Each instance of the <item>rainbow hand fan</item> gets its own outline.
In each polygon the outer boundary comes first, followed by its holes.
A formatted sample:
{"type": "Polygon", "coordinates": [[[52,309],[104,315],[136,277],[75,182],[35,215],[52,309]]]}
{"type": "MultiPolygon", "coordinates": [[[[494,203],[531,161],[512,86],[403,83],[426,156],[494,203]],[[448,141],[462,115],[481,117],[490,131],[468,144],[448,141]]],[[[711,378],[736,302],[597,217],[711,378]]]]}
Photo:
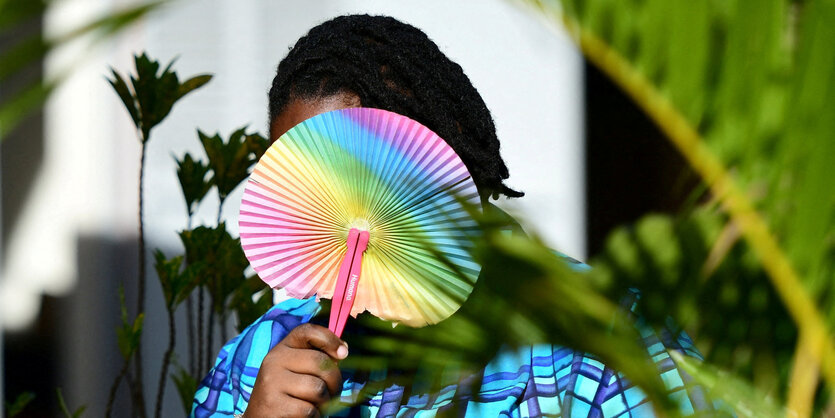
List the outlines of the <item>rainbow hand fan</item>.
{"type": "Polygon", "coordinates": [[[465,204],[478,205],[479,199],[475,185],[462,161],[440,137],[419,123],[399,114],[372,108],[349,108],[317,115],[295,126],[274,143],[257,164],[245,188],[239,218],[241,241],[245,254],[260,277],[273,288],[283,288],[294,298],[333,298],[329,328],[340,337],[349,313],[353,317],[366,310],[379,318],[418,327],[439,322],[455,312],[469,295],[481,268],[470,256],[476,225],[465,209],[465,204]]]}

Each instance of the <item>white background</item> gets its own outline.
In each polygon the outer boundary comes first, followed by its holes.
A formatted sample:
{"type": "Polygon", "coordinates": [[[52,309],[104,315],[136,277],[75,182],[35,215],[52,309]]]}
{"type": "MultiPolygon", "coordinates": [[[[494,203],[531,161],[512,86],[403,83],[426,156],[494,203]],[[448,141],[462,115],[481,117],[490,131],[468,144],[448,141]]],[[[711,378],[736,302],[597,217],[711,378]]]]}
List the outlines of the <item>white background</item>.
{"type": "MultiPolygon", "coordinates": [[[[512,174],[507,184],[528,194],[522,199],[497,203],[519,216],[530,233],[535,231],[556,248],[577,258],[584,258],[584,217],[582,60],[565,35],[544,26],[526,10],[501,0],[339,1],[284,1],[182,0],[166,6],[114,42],[92,48],[82,42],[53,56],[47,69],[54,73],[72,63],[77,71],[47,104],[44,165],[17,225],[4,225],[12,230],[7,260],[2,263],[0,317],[8,329],[24,328],[38,315],[41,292],[59,296],[71,292],[76,281],[76,246],[79,235],[129,239],[135,235],[139,146],[127,113],[105,80],[110,65],[122,73],[133,71],[131,54],[144,50],[164,64],[177,57],[174,67],[182,79],[205,71],[214,74],[214,80],[176,105],[168,119],[153,131],[149,147],[145,192],[147,241],[151,247],[178,248],[177,233],[187,222],[173,158],[187,151],[202,157],[195,128],[210,134],[220,132],[223,137],[242,125],[265,133],[267,125],[267,93],[277,65],[297,39],[311,27],[336,15],[359,12],[392,15],[425,31],[447,55],[462,66],[493,112],[504,157],[512,174]]],[[[119,0],[68,0],[58,3],[46,21],[47,32],[57,33],[126,2],[119,0]]],[[[215,223],[216,196],[208,196],[196,222],[215,223]]],[[[234,231],[241,191],[229,197],[224,213],[234,231]]],[[[165,408],[179,408],[171,384],[165,408]]]]}

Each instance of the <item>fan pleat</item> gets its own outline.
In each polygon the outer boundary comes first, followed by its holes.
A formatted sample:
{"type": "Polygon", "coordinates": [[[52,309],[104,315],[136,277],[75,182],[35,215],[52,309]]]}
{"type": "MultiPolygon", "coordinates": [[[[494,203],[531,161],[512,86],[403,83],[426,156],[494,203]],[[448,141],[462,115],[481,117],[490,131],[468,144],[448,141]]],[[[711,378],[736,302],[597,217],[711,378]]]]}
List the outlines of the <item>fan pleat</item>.
{"type": "Polygon", "coordinates": [[[326,221],[308,216],[303,212],[290,208],[285,209],[274,206],[272,207],[268,206],[269,202],[275,200],[269,199],[259,200],[257,195],[247,199],[247,210],[241,212],[242,215],[249,217],[247,221],[251,218],[259,220],[260,223],[268,224],[272,223],[277,224],[288,221],[301,226],[332,228],[337,223],[329,221],[326,221]]]}
{"type": "Polygon", "coordinates": [[[351,314],[355,316],[367,310],[378,317],[413,326],[437,323],[455,312],[470,293],[480,270],[471,253],[478,228],[461,202],[477,206],[479,202],[476,188],[465,166],[451,148],[429,129],[406,117],[378,109],[356,108],[339,110],[318,115],[292,128],[265,153],[247,183],[242,201],[239,222],[242,246],[253,267],[264,281],[274,288],[284,287],[292,297],[332,297],[338,271],[346,252],[345,240],[351,227],[367,229],[370,236],[351,314]]]}
{"type": "MultiPolygon", "coordinates": [[[[332,211],[330,207],[323,206],[321,202],[313,192],[308,196],[301,196],[293,189],[302,182],[294,179],[285,180],[284,184],[287,184],[285,191],[282,194],[282,185],[274,178],[268,178],[266,173],[256,171],[252,175],[261,182],[274,198],[282,206],[299,210],[304,209],[311,213],[311,215],[320,216],[323,220],[329,220],[335,223],[339,221],[332,211]]],[[[271,173],[275,173],[279,170],[271,166],[268,159],[265,164],[264,169],[271,173]]]]}

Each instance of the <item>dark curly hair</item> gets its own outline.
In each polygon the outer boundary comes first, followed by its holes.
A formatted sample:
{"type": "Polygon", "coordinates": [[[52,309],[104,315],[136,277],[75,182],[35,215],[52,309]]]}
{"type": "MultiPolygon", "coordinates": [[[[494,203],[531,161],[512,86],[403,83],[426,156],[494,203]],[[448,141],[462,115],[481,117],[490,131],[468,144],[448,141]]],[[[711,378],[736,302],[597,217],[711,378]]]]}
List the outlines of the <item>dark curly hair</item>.
{"type": "Polygon", "coordinates": [[[409,117],[427,126],[447,142],[467,166],[483,198],[504,196],[521,197],[523,193],[510,189],[503,182],[510,176],[499,151],[500,145],[492,117],[483,100],[459,65],[450,60],[421,30],[387,16],[351,15],[334,18],[313,28],[296,43],[279,65],[269,93],[270,122],[293,100],[323,98],[342,93],[355,94],[362,106],[389,110],[409,117]]]}

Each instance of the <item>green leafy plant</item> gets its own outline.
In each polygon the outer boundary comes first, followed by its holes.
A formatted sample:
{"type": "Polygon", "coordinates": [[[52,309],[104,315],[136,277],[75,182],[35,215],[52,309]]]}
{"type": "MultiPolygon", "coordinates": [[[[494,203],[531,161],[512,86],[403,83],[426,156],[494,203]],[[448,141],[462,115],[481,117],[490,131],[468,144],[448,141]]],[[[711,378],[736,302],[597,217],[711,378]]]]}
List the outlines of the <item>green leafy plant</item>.
{"type": "MultiPolygon", "coordinates": [[[[158,250],[156,254],[157,269],[169,306],[170,330],[174,327],[173,312],[182,301],[186,302],[189,349],[188,369],[181,366],[173,376],[185,410],[190,411],[192,399],[198,382],[208,370],[218,347],[213,344],[215,329],[219,329],[222,342],[227,340],[227,324],[229,315],[237,313],[237,318],[255,318],[265,311],[271,298],[264,298],[264,285],[255,277],[247,278],[246,271],[249,265],[238,240],[229,233],[221,217],[226,197],[245,180],[251,167],[267,149],[269,142],[258,133],[247,133],[245,127],[235,131],[225,140],[218,134],[209,136],[198,130],[198,137],[208,158],[208,163],[185,154],[182,159],[177,159],[178,177],[187,209],[188,220],[187,228],[178,233],[185,253],[168,259],[158,250]],[[191,226],[194,212],[212,187],[218,191],[217,226],[191,226]],[[204,312],[206,294],[209,298],[208,314],[204,312]],[[191,302],[194,297],[198,300],[196,312],[191,302]]],[[[161,387],[167,374],[164,370],[160,377],[161,387]]],[[[163,364],[166,368],[170,354],[163,364]]],[[[157,395],[161,399],[163,389],[157,395]]]]}
{"type": "MultiPolygon", "coordinates": [[[[172,69],[173,61],[160,71],[161,64],[143,53],[134,57],[136,74],[124,78],[115,69],[111,69],[112,77],[108,81],[118,95],[129,114],[136,128],[141,147],[139,180],[138,243],[138,260],[137,319],[143,314],[145,299],[145,275],[146,253],[144,237],[143,208],[143,189],[146,158],[146,147],[151,138],[151,132],[170,112],[176,102],[189,93],[202,86],[211,79],[212,75],[199,75],[180,82],[178,76],[172,69]]],[[[143,389],[143,367],[140,331],[135,337],[135,348],[130,351],[126,361],[134,360],[134,368],[133,379],[128,379],[134,404],[140,416],[145,416],[145,403],[143,389]]],[[[116,390],[126,374],[121,372],[113,384],[107,408],[109,414],[116,390]]],[[[162,369],[167,370],[172,348],[166,354],[162,369]]],[[[166,283],[162,286],[172,291],[174,283],[166,283]]],[[[159,416],[161,394],[157,400],[157,416],[159,416]]]]}
{"type": "MultiPolygon", "coordinates": [[[[835,111],[833,64],[829,48],[835,41],[835,5],[830,1],[756,1],[700,2],[658,1],[636,2],[521,0],[550,21],[565,28],[588,60],[617,84],[655,122],[707,186],[712,204],[674,217],[651,216],[631,227],[615,231],[596,265],[612,283],[638,285],[647,293],[646,313],[658,323],[665,310],[693,328],[696,341],[701,343],[708,363],[717,362],[738,376],[737,384],[748,382],[773,394],[774,402],[786,402],[788,410],[800,416],[811,415],[820,373],[830,389],[835,383],[835,347],[831,339],[835,232],[835,195],[830,182],[835,153],[835,142],[830,139],[835,123],[828,115],[835,111]],[[725,306],[720,319],[712,309],[714,300],[725,306]],[[791,370],[784,366],[792,356],[791,370]],[[675,303],[656,303],[664,298],[675,303]]],[[[720,380],[702,379],[709,387],[720,380]]]]}
{"type": "MultiPolygon", "coordinates": [[[[378,333],[351,343],[366,355],[352,355],[344,364],[358,369],[398,368],[412,371],[424,366],[439,373],[428,381],[443,382],[442,371],[459,370],[458,377],[479,369],[503,347],[519,347],[540,342],[560,344],[591,352],[646,390],[661,413],[675,414],[648,356],[636,337],[637,325],[691,333],[705,356],[704,363],[670,352],[673,361],[741,416],[767,416],[786,412],[804,416],[830,408],[827,390],[820,390],[820,375],[828,390],[835,382],[832,339],[835,249],[835,196],[829,183],[835,144],[829,138],[835,119],[820,116],[834,113],[835,73],[827,46],[835,43],[835,5],[830,1],[739,0],[720,2],[521,0],[546,18],[566,28],[588,60],[619,85],[660,128],[706,185],[706,192],[693,198],[696,203],[675,215],[651,214],[611,232],[604,251],[593,258],[591,272],[572,271],[536,237],[504,234],[508,221],[489,211],[475,215],[484,233],[475,253],[485,268],[477,289],[456,315],[436,326],[416,330],[390,325],[366,316],[359,320],[378,333]],[[634,322],[620,304],[633,288],[640,288],[641,301],[633,306],[643,325],[634,322]]],[[[187,411],[194,391],[214,352],[212,331],[234,312],[240,330],[271,305],[271,296],[256,277],[246,277],[238,240],[227,233],[220,216],[225,197],[245,179],[248,170],[268,141],[241,128],[227,139],[197,132],[209,162],[185,155],[177,165],[189,218],[188,228],[180,233],[185,255],[170,257],[157,253],[157,269],[171,310],[186,301],[189,321],[190,370],[179,367],[173,378],[187,411]],[[220,196],[217,225],[191,228],[192,215],[213,186],[220,196]],[[210,298],[209,313],[203,315],[203,294],[210,298]],[[199,300],[196,314],[190,305],[192,295],[199,300]],[[176,296],[191,285],[191,296],[176,296]],[[189,278],[192,267],[201,273],[189,278]]],[[[370,384],[365,390],[371,392],[380,388],[370,384]]]]}
{"type": "MultiPolygon", "coordinates": [[[[117,390],[122,380],[126,378],[130,379],[129,370],[130,362],[138,348],[143,329],[144,319],[144,312],[138,313],[132,322],[129,320],[125,301],[124,288],[120,286],[119,290],[120,312],[121,325],[117,329],[117,342],[119,350],[123,358],[123,364],[109,391],[108,401],[106,405],[106,416],[110,416],[117,390]]],[[[131,389],[131,395],[135,397],[135,392],[131,389]]]]}
{"type": "MultiPolygon", "coordinates": [[[[263,297],[254,303],[252,295],[262,289],[254,289],[245,274],[248,264],[238,239],[230,235],[221,216],[226,197],[247,178],[249,169],[267,149],[269,142],[258,133],[248,133],[245,127],[234,131],[226,140],[218,134],[210,136],[198,130],[198,138],[208,158],[205,162],[188,154],[176,159],[178,176],[186,206],[188,221],[186,228],[179,233],[184,250],[183,254],[169,257],[160,250],[154,252],[155,269],[163,291],[168,321],[169,344],[163,355],[156,398],[154,415],[159,418],[167,380],[173,377],[185,410],[189,410],[197,382],[207,372],[216,351],[214,332],[219,328],[221,339],[225,341],[229,313],[240,309],[246,319],[252,317],[256,308],[264,307],[263,297]],[[178,371],[170,375],[169,370],[174,355],[176,330],[175,312],[185,302],[188,333],[188,351],[187,368],[178,365],[178,371]],[[218,192],[217,225],[192,227],[194,213],[212,188],[218,192]],[[207,313],[205,307],[206,295],[210,301],[207,313]]],[[[170,63],[160,71],[161,65],[144,54],[135,56],[136,74],[127,78],[113,70],[109,82],[123,102],[136,128],[142,147],[140,175],[140,196],[145,165],[145,147],[153,130],[170,112],[176,102],[211,79],[210,75],[202,75],[180,82],[170,63]]],[[[128,323],[125,317],[119,341],[126,361],[135,360],[135,376],[141,376],[141,359],[139,355],[141,340],[141,327],[128,338],[128,323]]],[[[130,379],[134,409],[138,415],[145,416],[145,402],[138,377],[135,383],[130,379]]],[[[144,224],[142,216],[142,201],[140,197],[140,267],[144,265],[144,224]]],[[[144,305],[144,272],[141,268],[137,295],[140,316],[144,305]]],[[[132,376],[123,371],[112,387],[110,405],[122,376],[132,376]]]]}

